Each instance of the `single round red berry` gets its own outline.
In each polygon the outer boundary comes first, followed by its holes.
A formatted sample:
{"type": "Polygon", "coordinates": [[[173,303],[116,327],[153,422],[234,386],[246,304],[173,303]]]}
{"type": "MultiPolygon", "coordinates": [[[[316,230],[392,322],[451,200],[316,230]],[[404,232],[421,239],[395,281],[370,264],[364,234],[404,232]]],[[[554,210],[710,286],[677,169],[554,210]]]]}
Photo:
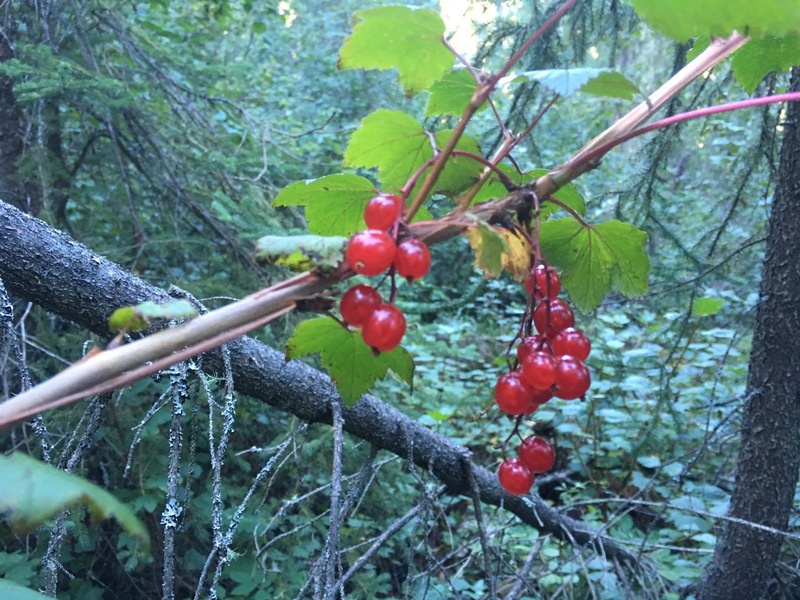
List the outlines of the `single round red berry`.
{"type": "Polygon", "coordinates": [[[589,388],[591,383],[591,379],[588,367],[580,360],[569,355],[566,355],[559,358],[554,391],[555,396],[561,399],[568,400],[580,398],[586,393],[589,388]]]}
{"type": "Polygon", "coordinates": [[[513,416],[523,414],[529,407],[531,395],[531,390],[522,382],[519,372],[515,371],[506,373],[499,378],[495,386],[495,400],[499,408],[508,414],[513,416]]]}
{"type": "Polygon", "coordinates": [[[355,234],[349,241],[345,256],[347,262],[351,269],[357,273],[370,276],[380,274],[391,266],[395,256],[396,247],[394,239],[385,231],[374,229],[368,229],[355,234]]]}
{"type": "Polygon", "coordinates": [[[536,389],[548,389],[555,383],[556,379],[557,362],[555,358],[551,353],[544,351],[536,351],[527,356],[520,366],[521,379],[526,386],[536,389]]]}
{"type": "Polygon", "coordinates": [[[534,310],[533,315],[533,319],[536,330],[547,337],[552,338],[565,329],[574,325],[574,315],[572,310],[566,303],[559,299],[542,301],[534,310]]]}
{"type": "Polygon", "coordinates": [[[404,206],[404,202],[402,197],[392,194],[380,194],[370,200],[365,208],[364,217],[367,227],[373,229],[386,230],[393,226],[402,213],[404,206]]]}
{"type": "Polygon", "coordinates": [[[539,334],[524,337],[520,342],[517,349],[517,359],[520,364],[524,361],[527,356],[534,352],[541,351],[549,351],[550,347],[549,343],[545,337],[539,334]]]}
{"type": "Polygon", "coordinates": [[[502,462],[498,471],[498,478],[501,486],[510,494],[519,495],[527,494],[530,490],[534,481],[534,475],[524,463],[516,458],[509,458],[502,462]]]}
{"type": "Polygon", "coordinates": [[[368,285],[360,284],[352,287],[345,292],[340,302],[340,310],[343,320],[350,325],[354,327],[362,327],[366,321],[372,314],[376,308],[382,304],[382,300],[377,290],[368,285]]]}
{"type": "Polygon", "coordinates": [[[431,256],[427,245],[423,242],[414,238],[409,238],[402,241],[397,248],[394,259],[394,263],[397,273],[401,276],[410,280],[419,279],[428,273],[431,261],[431,256]]]}
{"type": "Polygon", "coordinates": [[[518,450],[518,456],[521,462],[527,466],[532,473],[539,474],[549,471],[555,465],[555,452],[552,446],[544,438],[536,436],[531,436],[524,439],[518,450]]]}
{"type": "Polygon", "coordinates": [[[568,327],[562,331],[551,340],[551,344],[553,352],[556,356],[570,355],[584,362],[590,353],[591,347],[591,343],[588,337],[580,330],[573,327],[568,327]]]}
{"type": "Polygon", "coordinates": [[[552,389],[545,389],[541,390],[537,389],[531,389],[531,396],[529,400],[529,406],[523,414],[531,414],[537,410],[541,405],[547,402],[554,397],[552,389]]]}
{"type": "Polygon", "coordinates": [[[384,304],[377,307],[363,325],[362,336],[365,343],[378,352],[388,352],[399,346],[406,329],[406,321],[402,311],[394,305],[384,304]]]}
{"type": "Polygon", "coordinates": [[[534,270],[528,277],[525,282],[525,287],[529,297],[532,293],[538,302],[545,299],[555,299],[558,295],[561,289],[561,282],[559,274],[553,267],[540,264],[534,270]]]}

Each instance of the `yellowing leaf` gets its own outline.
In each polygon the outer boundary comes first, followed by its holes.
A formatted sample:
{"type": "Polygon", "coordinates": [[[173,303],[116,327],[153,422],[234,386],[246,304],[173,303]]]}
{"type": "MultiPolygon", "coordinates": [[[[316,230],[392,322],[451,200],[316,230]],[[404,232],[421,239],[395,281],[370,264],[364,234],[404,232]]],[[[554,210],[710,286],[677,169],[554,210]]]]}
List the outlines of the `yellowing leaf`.
{"type": "Polygon", "coordinates": [[[297,326],[286,346],[286,356],[290,359],[313,353],[319,354],[322,363],[334,381],[344,403],[351,408],[378,379],[384,378],[390,369],[410,385],[413,377],[414,363],[409,353],[401,347],[389,352],[375,356],[372,351],[364,342],[359,331],[348,330],[335,320],[329,317],[319,317],[304,321],[297,326]]]}
{"type": "Polygon", "coordinates": [[[503,268],[517,280],[522,282],[528,276],[530,268],[530,257],[533,251],[527,240],[514,232],[508,230],[496,228],[496,230],[503,238],[508,247],[508,251],[504,252],[502,256],[503,268]]]}
{"type": "Polygon", "coordinates": [[[339,57],[339,67],[345,69],[361,68],[370,69],[398,69],[399,81],[409,96],[427,88],[451,70],[455,59],[443,42],[445,26],[438,14],[432,10],[398,6],[388,6],[359,11],[355,16],[356,23],[351,34],[342,46],[339,57]]]}
{"type": "Polygon", "coordinates": [[[503,254],[510,250],[509,246],[504,237],[494,228],[483,222],[467,229],[464,234],[475,253],[475,267],[482,269],[486,278],[499,277],[503,269],[503,254]]]}

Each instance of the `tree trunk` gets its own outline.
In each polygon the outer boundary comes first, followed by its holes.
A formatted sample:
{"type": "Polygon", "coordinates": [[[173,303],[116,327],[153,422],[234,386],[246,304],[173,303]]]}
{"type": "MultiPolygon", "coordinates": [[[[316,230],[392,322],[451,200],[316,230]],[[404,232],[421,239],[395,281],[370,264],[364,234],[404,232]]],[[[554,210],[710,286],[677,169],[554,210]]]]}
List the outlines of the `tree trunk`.
{"type": "MultiPolygon", "coordinates": [[[[8,77],[0,76],[0,149],[0,199],[28,213],[37,214],[42,210],[41,196],[35,182],[27,182],[21,178],[18,166],[25,149],[25,132],[29,128],[26,116],[17,102],[13,90],[13,83],[8,77]]],[[[14,34],[9,27],[0,25],[0,63],[15,57],[11,44],[14,34]]]]}
{"type": "MultiPolygon", "coordinates": [[[[149,284],[58,231],[0,201],[0,256],[8,258],[0,261],[0,288],[31,301],[100,335],[109,335],[107,319],[116,308],[149,300],[160,302],[171,299],[167,292],[149,284]]],[[[590,545],[609,558],[631,565],[637,562],[636,557],[615,541],[581,522],[562,515],[537,496],[509,496],[500,487],[495,474],[473,463],[468,451],[367,393],[353,408],[343,410],[345,431],[383,449],[414,462],[437,477],[451,494],[462,494],[496,506],[503,506],[531,526],[565,541],[581,545],[590,545]]],[[[236,390],[293,414],[308,422],[331,423],[332,403],[340,401],[335,386],[328,376],[299,361],[286,361],[284,354],[249,337],[242,337],[228,344],[236,390]]],[[[224,376],[224,362],[218,349],[204,355],[203,368],[212,374],[224,376]]]]}
{"type": "MultiPolygon", "coordinates": [[[[800,190],[800,103],[789,103],[781,152],[778,182],[769,220],[769,228],[752,347],[735,484],[729,513],[731,517],[782,531],[786,530],[796,488],[800,463],[800,309],[800,190]]],[[[757,599],[765,597],[769,582],[773,578],[782,540],[780,534],[729,521],[721,531],[713,558],[700,585],[698,599],[705,600],[757,599]]],[[[800,70],[794,69],[792,76],[792,89],[800,88],[800,70]]]]}

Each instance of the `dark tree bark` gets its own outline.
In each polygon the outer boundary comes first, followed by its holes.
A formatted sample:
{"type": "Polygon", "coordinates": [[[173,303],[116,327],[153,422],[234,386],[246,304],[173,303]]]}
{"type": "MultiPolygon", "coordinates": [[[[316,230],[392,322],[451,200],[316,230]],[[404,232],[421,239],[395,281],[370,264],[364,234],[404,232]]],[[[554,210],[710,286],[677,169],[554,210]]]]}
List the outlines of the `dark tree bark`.
{"type": "MultiPolygon", "coordinates": [[[[170,299],[166,291],[150,285],[60,232],[0,201],[0,282],[11,292],[35,303],[100,335],[108,335],[107,317],[120,306],[136,304],[146,300],[163,301],[170,299]]],[[[505,507],[527,524],[569,542],[593,546],[606,557],[630,564],[636,564],[636,558],[615,542],[580,522],[562,515],[550,507],[537,496],[519,497],[507,495],[499,486],[496,475],[472,462],[468,451],[372,396],[366,394],[353,408],[344,410],[344,430],[376,446],[412,461],[446,485],[449,492],[479,498],[482,502],[505,507]]],[[[283,353],[245,336],[228,344],[237,390],[310,422],[331,423],[331,406],[340,399],[334,384],[326,375],[299,361],[286,362],[283,353]]],[[[225,375],[221,351],[205,354],[203,365],[211,374],[225,375]]]]}
{"type": "MultiPolygon", "coordinates": [[[[778,182],[769,220],[769,228],[750,361],[735,485],[731,500],[730,516],[778,530],[786,530],[797,484],[800,465],[800,313],[798,301],[800,294],[800,150],[800,103],[789,103],[781,152],[778,182]]],[[[728,521],[719,537],[713,559],[700,586],[699,600],[730,600],[734,598],[756,600],[765,596],[769,580],[773,578],[783,536],[746,525],[728,521]]],[[[800,71],[794,69],[792,79],[792,89],[800,89],[800,71]]]]}
{"type": "MultiPolygon", "coordinates": [[[[0,149],[0,199],[32,214],[38,214],[42,208],[42,199],[37,185],[33,182],[27,182],[20,178],[19,164],[22,158],[25,147],[26,132],[29,124],[26,116],[16,100],[13,90],[12,82],[8,77],[0,76],[0,149]]],[[[8,22],[0,27],[0,63],[15,57],[12,45],[15,36],[8,22]]]]}

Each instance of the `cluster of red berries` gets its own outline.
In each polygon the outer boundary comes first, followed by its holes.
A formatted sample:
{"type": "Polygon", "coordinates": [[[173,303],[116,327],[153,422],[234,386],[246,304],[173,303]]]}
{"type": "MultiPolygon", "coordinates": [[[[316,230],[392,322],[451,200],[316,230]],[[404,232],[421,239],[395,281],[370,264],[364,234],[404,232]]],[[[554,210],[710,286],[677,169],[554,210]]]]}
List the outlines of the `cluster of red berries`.
{"type": "MultiPolygon", "coordinates": [[[[392,278],[396,274],[411,281],[421,278],[429,271],[431,258],[427,244],[417,239],[408,237],[397,243],[404,206],[404,198],[391,194],[380,194],[370,200],[365,209],[364,218],[368,228],[357,233],[349,240],[345,255],[348,266],[357,274],[375,276],[388,271],[392,278]]],[[[390,303],[383,303],[379,293],[373,287],[363,284],[355,285],[345,292],[340,303],[340,310],[343,320],[352,327],[361,327],[363,340],[376,352],[385,352],[393,350],[399,345],[406,330],[405,315],[393,304],[395,287],[393,279],[390,303]]]]}
{"type": "MultiPolygon", "coordinates": [[[[559,272],[549,266],[540,263],[531,273],[525,283],[530,300],[524,321],[523,334],[518,346],[514,368],[500,377],[495,387],[495,402],[502,411],[517,418],[517,427],[523,417],[531,414],[553,397],[565,400],[582,398],[589,388],[591,380],[589,371],[584,363],[591,350],[590,340],[582,331],[574,327],[574,313],[565,302],[557,298],[561,288],[559,272]],[[532,332],[531,323],[537,332],[532,332]]],[[[531,460],[529,449],[524,449],[532,438],[527,438],[520,447],[519,458],[506,459],[500,466],[499,479],[504,489],[513,494],[524,494],[530,490],[536,473],[541,473],[552,467],[552,462],[531,460]],[[538,471],[544,464],[548,465],[546,469],[538,471]]],[[[554,452],[543,438],[536,438],[536,448],[548,447],[550,451],[536,450],[554,456],[554,452]]]]}

